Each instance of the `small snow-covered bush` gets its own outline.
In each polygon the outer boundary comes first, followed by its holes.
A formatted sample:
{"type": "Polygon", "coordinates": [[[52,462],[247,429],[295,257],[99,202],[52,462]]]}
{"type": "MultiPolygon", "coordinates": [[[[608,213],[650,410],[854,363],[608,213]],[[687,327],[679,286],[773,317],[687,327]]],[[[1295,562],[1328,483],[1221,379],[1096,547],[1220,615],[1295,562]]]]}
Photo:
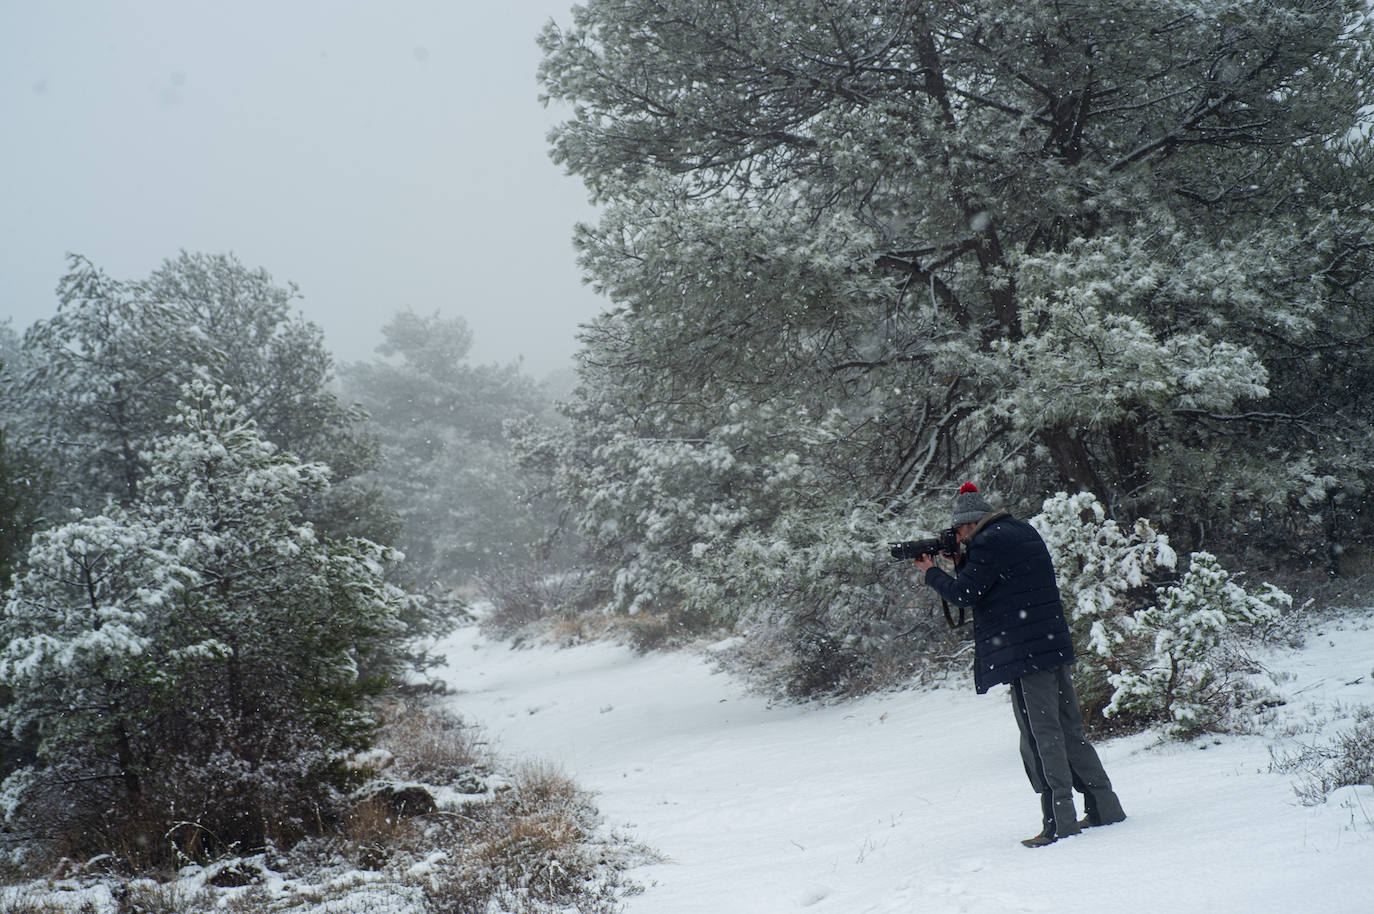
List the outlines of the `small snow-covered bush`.
{"type": "Polygon", "coordinates": [[[1178,563],[1166,537],[1143,518],[1126,530],[1107,517],[1105,509],[1091,493],[1058,494],[1046,500],[1041,514],[1031,519],[1050,547],[1079,656],[1079,691],[1091,724],[1100,717],[1145,723],[1161,723],[1172,737],[1185,737],[1219,726],[1238,697],[1238,672],[1223,644],[1229,633],[1248,631],[1272,622],[1292,600],[1284,591],[1267,584],[1249,591],[1208,552],[1192,553],[1184,575],[1172,583],[1165,577],[1178,563]]]}
{"type": "Polygon", "coordinates": [[[619,909],[618,897],[624,889],[613,861],[619,854],[616,848],[596,839],[602,821],[590,795],[554,767],[534,762],[519,766],[513,775],[511,788],[473,814],[481,829],[470,835],[450,866],[436,872],[426,892],[439,909],[482,914],[493,909],[528,914],[559,914],[570,910],[585,914],[611,914],[619,909]]]}
{"type": "Polygon", "coordinates": [[[1045,541],[1053,559],[1061,596],[1079,657],[1075,678],[1077,690],[1090,724],[1101,724],[1103,709],[1110,703],[1114,689],[1108,678],[1122,668],[1121,652],[1110,636],[1114,621],[1140,609],[1151,594],[1151,583],[1175,567],[1177,558],[1166,537],[1143,518],[1126,528],[1107,516],[1106,508],[1092,493],[1071,494],[1060,492],[1044,500],[1040,513],[1029,519],[1045,541]]]}
{"type": "Polygon", "coordinates": [[[1249,592],[1207,552],[1192,553],[1188,570],[1179,583],[1157,589],[1155,603],[1114,621],[1112,638],[1118,645],[1132,638],[1143,642],[1144,648],[1132,663],[1109,677],[1115,691],[1104,713],[1109,717],[1124,712],[1162,721],[1171,736],[1188,736],[1214,727],[1227,711],[1236,682],[1217,654],[1227,630],[1261,625],[1275,618],[1292,600],[1287,594],[1270,584],[1249,592]]]}
{"type": "Polygon", "coordinates": [[[570,617],[604,603],[610,592],[599,588],[591,575],[575,572],[550,572],[549,568],[541,565],[513,564],[487,570],[476,578],[479,595],[490,605],[479,621],[483,631],[496,637],[509,638],[519,636],[527,629],[552,619],[570,617]]]}

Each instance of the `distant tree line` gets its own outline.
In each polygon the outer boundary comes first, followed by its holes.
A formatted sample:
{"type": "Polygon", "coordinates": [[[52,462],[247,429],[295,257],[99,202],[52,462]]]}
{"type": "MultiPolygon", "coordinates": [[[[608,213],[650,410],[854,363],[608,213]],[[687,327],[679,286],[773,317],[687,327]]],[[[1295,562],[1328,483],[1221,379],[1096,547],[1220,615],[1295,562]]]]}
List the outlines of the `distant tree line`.
{"type": "Polygon", "coordinates": [[[527,562],[531,548],[545,537],[548,517],[556,513],[538,483],[519,471],[510,458],[508,427],[526,422],[551,420],[551,395],[517,365],[469,365],[472,334],[462,318],[417,314],[409,310],[398,313],[384,326],[376,360],[342,366],[343,395],[364,407],[381,448],[383,460],[367,476],[402,522],[397,541],[418,581],[463,583],[494,568],[527,562]]]}

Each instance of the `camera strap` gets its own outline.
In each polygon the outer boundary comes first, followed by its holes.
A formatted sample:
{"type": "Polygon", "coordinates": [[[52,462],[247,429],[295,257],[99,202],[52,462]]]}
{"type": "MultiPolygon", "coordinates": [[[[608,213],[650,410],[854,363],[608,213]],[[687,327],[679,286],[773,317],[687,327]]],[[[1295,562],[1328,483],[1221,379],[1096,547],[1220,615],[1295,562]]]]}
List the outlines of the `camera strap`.
{"type": "MultiPolygon", "coordinates": [[[[949,627],[956,630],[963,627],[970,620],[965,620],[965,607],[958,606],[958,622],[956,623],[951,613],[949,605],[945,598],[941,596],[941,605],[945,619],[949,627]]],[[[953,557],[954,566],[956,574],[962,568],[967,556],[962,549],[953,557]]]]}

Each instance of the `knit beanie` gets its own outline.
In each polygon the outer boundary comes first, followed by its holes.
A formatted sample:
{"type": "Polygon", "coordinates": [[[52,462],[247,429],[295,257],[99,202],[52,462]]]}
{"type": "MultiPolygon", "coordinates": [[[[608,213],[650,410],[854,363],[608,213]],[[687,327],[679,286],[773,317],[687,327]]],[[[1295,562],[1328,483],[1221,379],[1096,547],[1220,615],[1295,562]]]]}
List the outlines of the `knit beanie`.
{"type": "Polygon", "coordinates": [[[975,485],[970,482],[961,486],[956,497],[951,522],[951,527],[957,527],[963,524],[977,521],[996,510],[979,494],[975,485]]]}

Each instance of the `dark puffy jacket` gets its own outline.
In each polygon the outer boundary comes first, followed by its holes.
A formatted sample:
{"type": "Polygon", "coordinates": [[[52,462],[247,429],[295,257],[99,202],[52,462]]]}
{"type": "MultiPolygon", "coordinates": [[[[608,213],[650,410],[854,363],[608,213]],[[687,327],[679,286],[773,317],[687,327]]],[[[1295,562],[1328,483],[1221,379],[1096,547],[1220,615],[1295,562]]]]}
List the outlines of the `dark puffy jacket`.
{"type": "Polygon", "coordinates": [[[974,679],[976,691],[981,694],[994,685],[1072,662],[1074,654],[1050,556],[1044,542],[1032,525],[1002,513],[987,518],[968,541],[965,561],[956,578],[935,567],[926,573],[926,583],[951,604],[972,608],[975,643],[974,679]]]}

